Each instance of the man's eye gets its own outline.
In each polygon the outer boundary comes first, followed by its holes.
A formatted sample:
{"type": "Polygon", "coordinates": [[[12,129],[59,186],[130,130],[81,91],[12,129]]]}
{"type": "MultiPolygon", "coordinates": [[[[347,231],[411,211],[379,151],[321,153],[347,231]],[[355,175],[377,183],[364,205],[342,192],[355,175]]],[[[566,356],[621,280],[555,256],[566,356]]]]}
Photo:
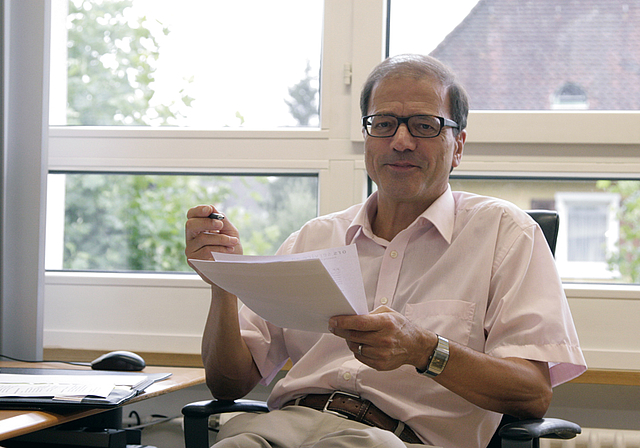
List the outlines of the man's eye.
{"type": "Polygon", "coordinates": [[[378,129],[384,129],[392,126],[392,122],[389,120],[375,120],[373,123],[373,127],[374,127],[378,129]]]}
{"type": "Polygon", "coordinates": [[[435,127],[433,123],[428,121],[420,121],[414,124],[415,127],[420,130],[425,131],[429,131],[435,129],[435,127]]]}

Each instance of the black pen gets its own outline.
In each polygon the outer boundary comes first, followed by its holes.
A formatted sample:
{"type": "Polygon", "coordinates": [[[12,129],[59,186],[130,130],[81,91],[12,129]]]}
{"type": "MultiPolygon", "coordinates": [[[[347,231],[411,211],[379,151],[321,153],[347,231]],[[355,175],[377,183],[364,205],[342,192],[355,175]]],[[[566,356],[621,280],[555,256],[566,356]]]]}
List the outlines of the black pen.
{"type": "Polygon", "coordinates": [[[222,214],[218,213],[211,213],[208,217],[208,218],[220,220],[222,220],[226,217],[222,214]]]}

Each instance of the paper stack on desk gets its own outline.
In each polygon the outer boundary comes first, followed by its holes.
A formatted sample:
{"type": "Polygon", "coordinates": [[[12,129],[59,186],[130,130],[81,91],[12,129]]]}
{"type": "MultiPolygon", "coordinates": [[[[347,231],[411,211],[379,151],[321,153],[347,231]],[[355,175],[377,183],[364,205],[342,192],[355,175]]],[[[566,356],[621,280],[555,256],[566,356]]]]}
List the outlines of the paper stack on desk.
{"type": "Polygon", "coordinates": [[[59,410],[67,407],[72,409],[87,408],[111,408],[122,404],[142,393],[147,387],[156,382],[170,377],[172,373],[114,372],[78,369],[80,368],[68,369],[17,367],[1,367],[0,372],[0,409],[54,409],[59,410]]]}
{"type": "Polygon", "coordinates": [[[32,397],[50,397],[57,400],[80,400],[89,396],[107,398],[116,387],[126,387],[130,389],[147,378],[145,375],[50,375],[12,374],[0,373],[0,397],[19,397],[23,398],[32,397]]]}
{"type": "Polygon", "coordinates": [[[215,260],[210,261],[198,260],[189,260],[201,274],[220,287],[234,294],[248,307],[266,320],[280,327],[319,332],[328,332],[328,321],[330,317],[337,315],[368,314],[368,310],[360,266],[355,245],[349,245],[337,248],[280,256],[248,256],[213,253],[215,260]]]}

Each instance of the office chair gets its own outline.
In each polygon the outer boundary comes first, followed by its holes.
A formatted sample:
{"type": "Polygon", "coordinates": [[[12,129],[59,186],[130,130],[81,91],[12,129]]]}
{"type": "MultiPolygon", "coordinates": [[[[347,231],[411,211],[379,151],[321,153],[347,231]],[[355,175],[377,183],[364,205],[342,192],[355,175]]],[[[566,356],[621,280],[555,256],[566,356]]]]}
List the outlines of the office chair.
{"type": "MultiPolygon", "coordinates": [[[[576,424],[565,420],[549,418],[526,420],[519,420],[513,417],[505,415],[487,448],[539,448],[539,438],[571,439],[581,432],[580,426],[576,424]]],[[[208,420],[210,415],[232,412],[268,412],[266,402],[242,399],[234,401],[208,400],[188,404],[183,407],[185,448],[209,448],[208,420]]],[[[553,254],[555,251],[559,222],[558,212],[552,211],[533,210],[527,212],[540,226],[553,254]]]]}

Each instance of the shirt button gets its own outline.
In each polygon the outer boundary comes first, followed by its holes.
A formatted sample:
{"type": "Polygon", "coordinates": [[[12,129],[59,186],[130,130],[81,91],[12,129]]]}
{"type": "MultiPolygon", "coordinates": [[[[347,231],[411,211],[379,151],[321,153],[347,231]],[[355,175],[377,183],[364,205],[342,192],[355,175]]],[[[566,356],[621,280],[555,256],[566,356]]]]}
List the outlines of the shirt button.
{"type": "Polygon", "coordinates": [[[348,371],[346,374],[345,372],[343,376],[344,380],[349,381],[351,379],[351,375],[348,371]]]}
{"type": "Polygon", "coordinates": [[[394,259],[398,257],[398,252],[394,250],[392,250],[389,255],[390,255],[390,257],[394,259]]]}
{"type": "Polygon", "coordinates": [[[381,298],[380,302],[382,305],[386,305],[388,303],[388,299],[386,297],[382,297],[384,298],[381,298]]]}

